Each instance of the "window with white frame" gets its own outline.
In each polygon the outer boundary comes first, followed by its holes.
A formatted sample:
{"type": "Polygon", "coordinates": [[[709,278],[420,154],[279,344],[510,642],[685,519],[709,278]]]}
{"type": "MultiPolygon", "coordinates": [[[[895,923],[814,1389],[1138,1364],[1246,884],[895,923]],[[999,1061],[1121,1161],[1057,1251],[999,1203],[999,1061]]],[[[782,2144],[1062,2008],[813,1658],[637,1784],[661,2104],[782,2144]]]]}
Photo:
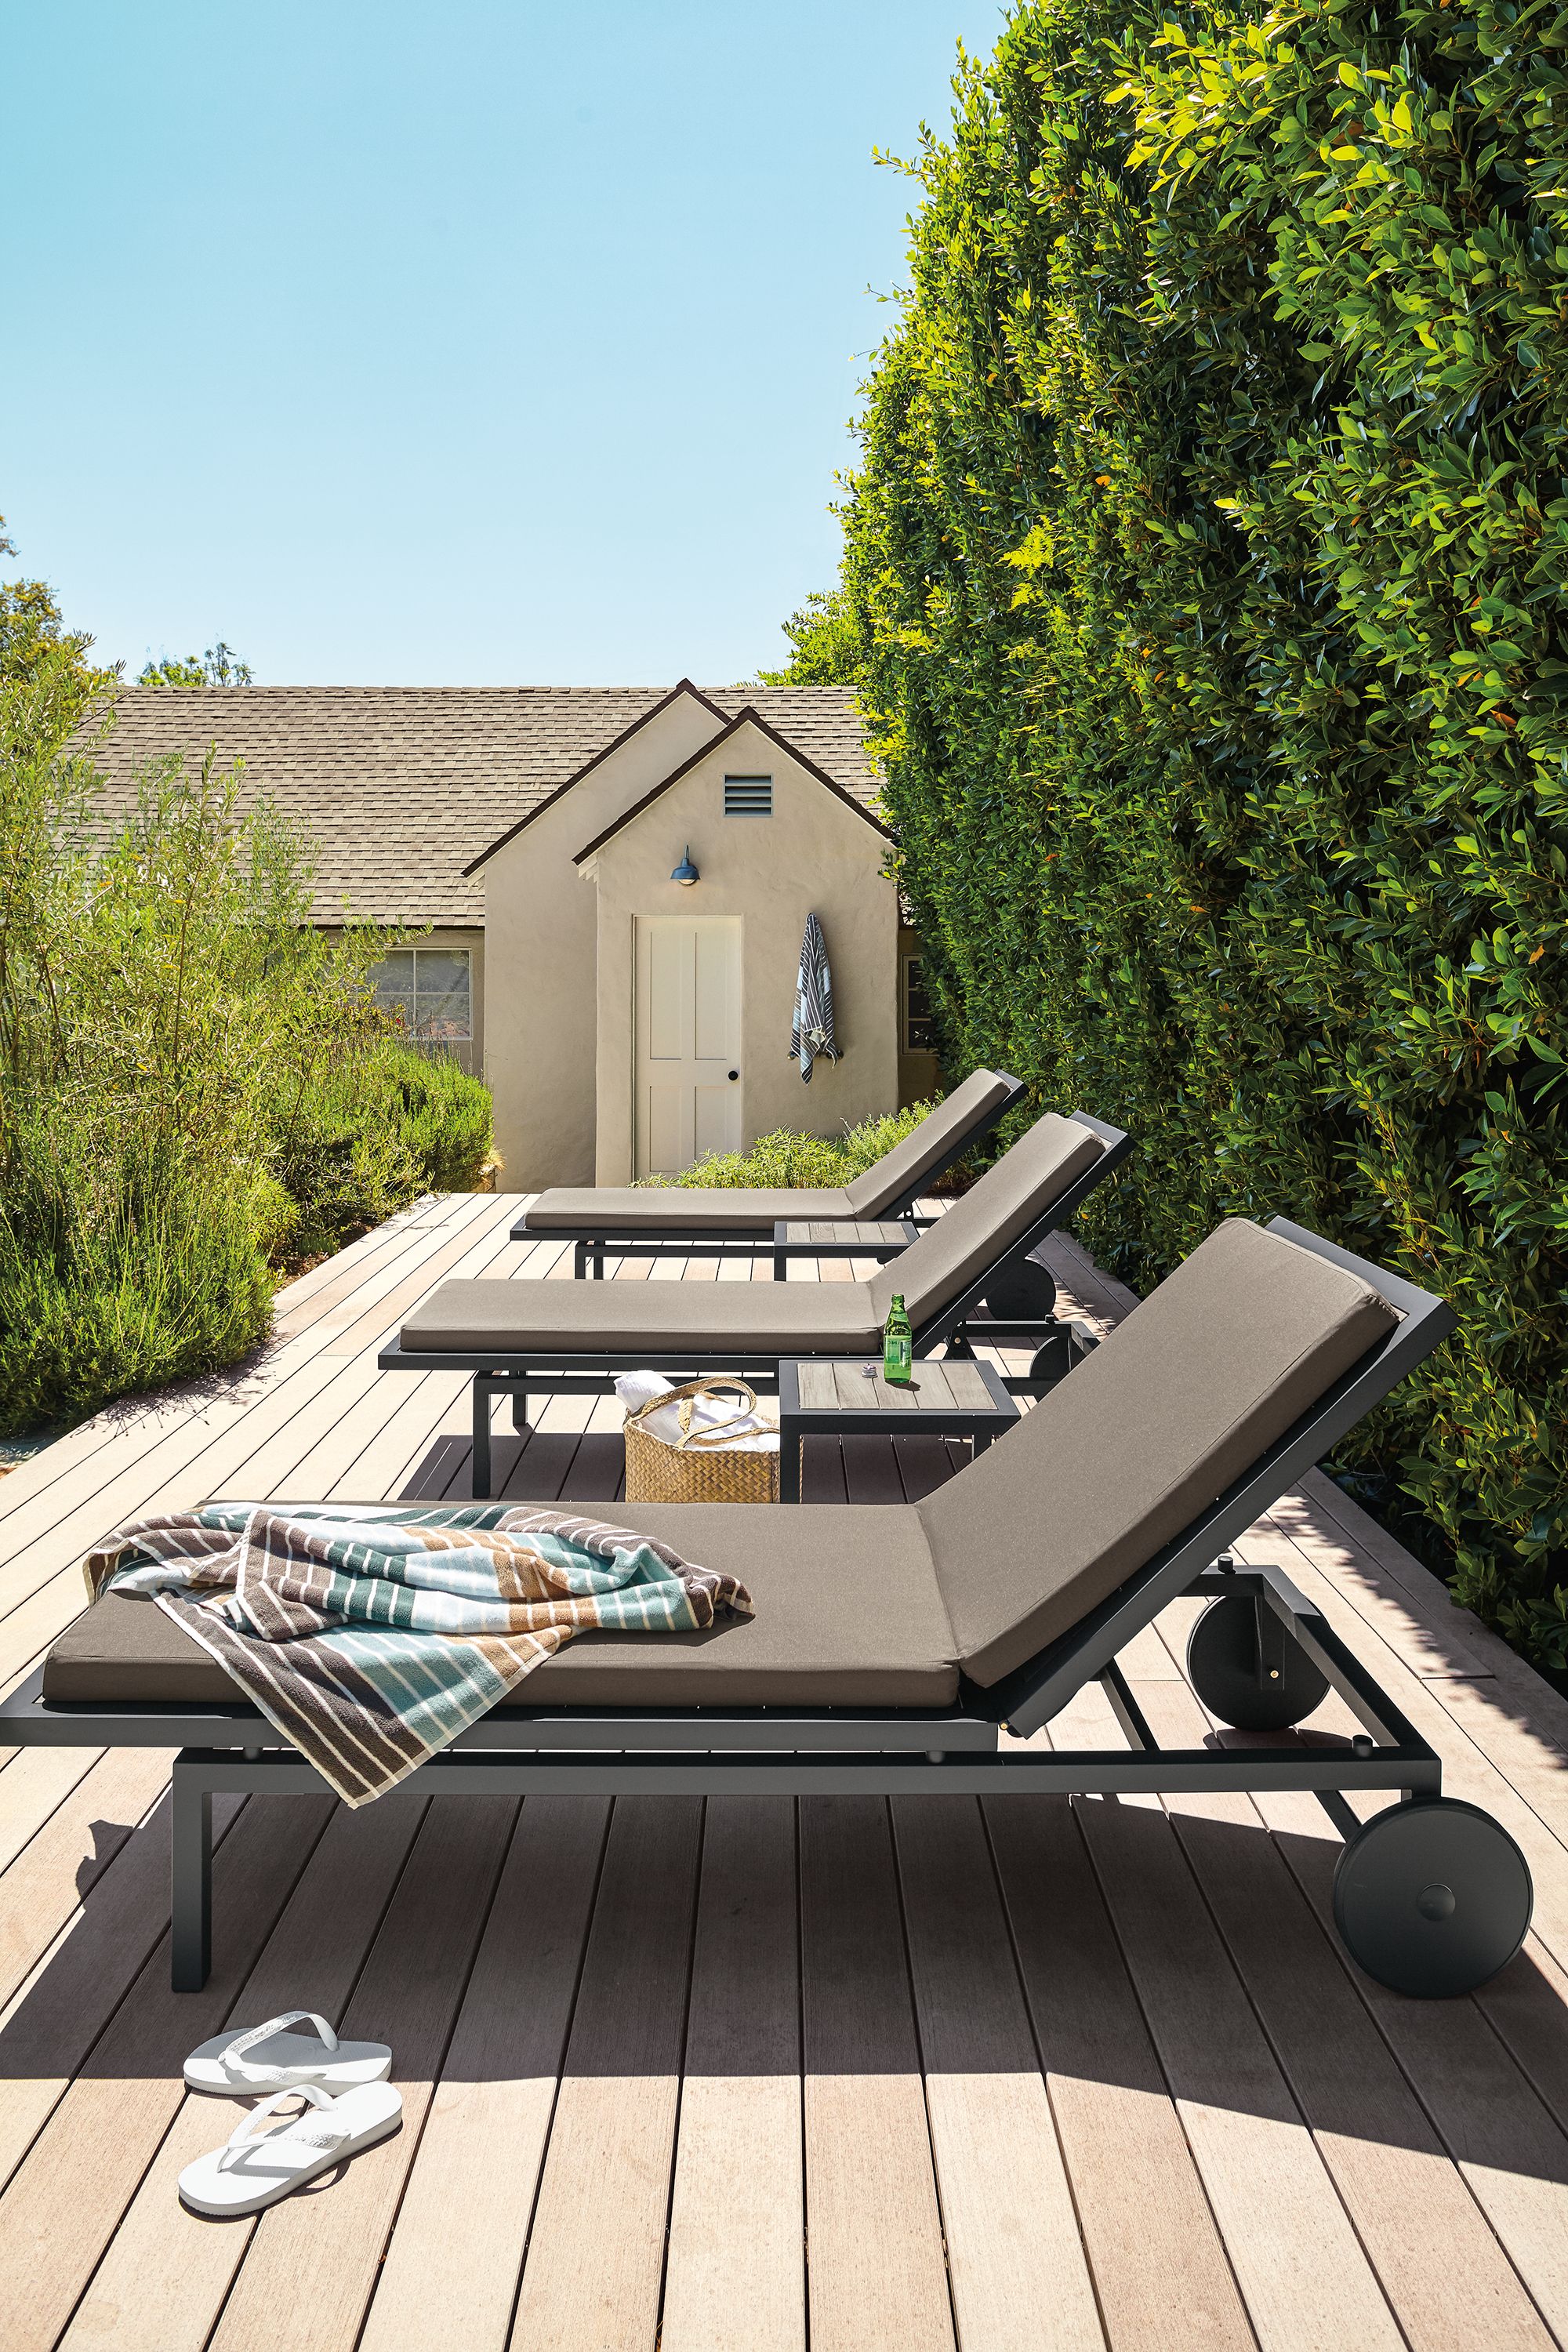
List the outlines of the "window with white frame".
{"type": "Polygon", "coordinates": [[[470,1043],[473,1035],[471,954],[466,950],[422,946],[392,950],[374,971],[374,997],[379,1009],[398,1019],[417,1042],[434,1044],[470,1043]]]}

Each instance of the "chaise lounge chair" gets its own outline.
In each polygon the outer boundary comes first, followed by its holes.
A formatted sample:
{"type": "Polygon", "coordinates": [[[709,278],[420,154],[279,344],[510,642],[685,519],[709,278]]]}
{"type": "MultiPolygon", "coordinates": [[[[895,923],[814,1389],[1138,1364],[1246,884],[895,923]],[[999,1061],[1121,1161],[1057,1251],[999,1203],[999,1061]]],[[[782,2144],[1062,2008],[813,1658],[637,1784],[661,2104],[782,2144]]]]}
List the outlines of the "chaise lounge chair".
{"type": "Polygon", "coordinates": [[[921,1192],[985,1137],[1025,1092],[1021,1083],[1007,1073],[981,1068],[971,1074],[890,1151],[842,1188],[556,1187],[542,1192],[511,1229],[511,1238],[569,1240],[574,1244],[574,1274],[603,1276],[605,1254],[653,1257],[693,1252],[763,1255],[773,1251],[774,1224],[783,1220],[842,1223],[889,1220],[905,1216],[921,1192]]]}
{"type": "MultiPolygon", "coordinates": [[[[383,1369],[462,1370],[473,1374],[473,1494],[490,1492],[489,1414],[492,1393],[512,1391],[515,1426],[527,1427],[527,1393],[605,1393],[617,1372],[647,1367],[683,1379],[724,1372],[774,1388],[783,1358],[877,1356],[894,1289],[904,1295],[917,1355],[963,1342],[963,1327],[1004,1272],[1074,1216],[1086,1195],[1131,1149],[1126,1134],[1080,1112],[1044,1116],[937,1222],[868,1283],[583,1283],[535,1278],[448,1280],[424,1300],[377,1360],[383,1369]]],[[[990,1339],[1041,1338],[1047,1325],[992,1320],[984,1327],[990,1339]]]]}
{"type": "MultiPolygon", "coordinates": [[[[1441,1798],[1441,1760],[1277,1567],[1236,1567],[1225,1549],[1444,1338],[1455,1320],[1442,1302],[1285,1221],[1225,1224],[1018,1425],[921,1505],[870,1507],[621,1507],[625,1523],[745,1580],[756,1612],[695,1635],[582,1634],[404,1785],[417,1792],[879,1794],[1313,1790],[1347,1842],[1336,1875],[1335,1916],[1349,1950],[1373,1976],[1407,1993],[1457,1994],[1492,1975],[1518,1948],[1531,1916],[1530,1872],[1510,1836],[1478,1808],[1441,1798]],[[1160,1750],[1116,1657],[1169,1603],[1185,1593],[1208,1599],[1187,1654],[1196,1692],[1221,1722],[1269,1736],[1269,1743],[1160,1750]],[[1002,1732],[1036,1733],[1094,1680],[1110,1698],[1127,1746],[1083,1752],[1002,1745],[1002,1732]],[[1333,1686],[1364,1728],[1352,1740],[1281,1738],[1333,1686]],[[1401,1796],[1363,1825],[1344,1801],[1346,1789],[1401,1796]]],[[[176,1990],[199,1987],[208,1966],[211,1796],[216,1791],[319,1792],[322,1783],[205,1654],[154,1606],[108,1593],[70,1626],[30,1680],[0,1706],[0,1742],[174,1746],[174,1975],[176,1990]]]]}

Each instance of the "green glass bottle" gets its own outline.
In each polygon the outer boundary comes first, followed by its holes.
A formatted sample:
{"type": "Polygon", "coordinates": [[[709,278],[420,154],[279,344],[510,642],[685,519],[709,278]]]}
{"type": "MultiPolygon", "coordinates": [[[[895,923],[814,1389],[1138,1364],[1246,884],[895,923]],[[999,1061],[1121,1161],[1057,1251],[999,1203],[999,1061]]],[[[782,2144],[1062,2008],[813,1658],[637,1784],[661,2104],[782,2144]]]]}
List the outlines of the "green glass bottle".
{"type": "Polygon", "coordinates": [[[884,1330],[883,1377],[890,1384],[908,1385],[912,1383],[912,1333],[902,1294],[894,1294],[884,1330]]]}

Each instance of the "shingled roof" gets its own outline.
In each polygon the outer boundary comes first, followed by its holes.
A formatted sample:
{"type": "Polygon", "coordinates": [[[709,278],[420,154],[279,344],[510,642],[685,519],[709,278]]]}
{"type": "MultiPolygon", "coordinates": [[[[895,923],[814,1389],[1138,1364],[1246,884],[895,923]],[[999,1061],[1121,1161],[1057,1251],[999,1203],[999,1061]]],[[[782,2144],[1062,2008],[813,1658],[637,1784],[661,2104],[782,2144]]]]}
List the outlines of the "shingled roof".
{"type": "MultiPolygon", "coordinates": [[[[242,804],[264,797],[304,825],[317,843],[316,912],[329,921],[347,908],[358,919],[467,926],[484,921],[484,877],[465,877],[464,867],[595,757],[595,752],[663,700],[667,688],[249,688],[180,690],[127,688],[117,698],[117,723],[96,761],[106,775],[110,810],[129,802],[138,768],[178,750],[195,767],[216,742],[221,765],[243,759],[242,804]]],[[[848,688],[748,686],[702,689],[728,719],[750,703],[784,739],[868,807],[879,790],[848,688]]]]}

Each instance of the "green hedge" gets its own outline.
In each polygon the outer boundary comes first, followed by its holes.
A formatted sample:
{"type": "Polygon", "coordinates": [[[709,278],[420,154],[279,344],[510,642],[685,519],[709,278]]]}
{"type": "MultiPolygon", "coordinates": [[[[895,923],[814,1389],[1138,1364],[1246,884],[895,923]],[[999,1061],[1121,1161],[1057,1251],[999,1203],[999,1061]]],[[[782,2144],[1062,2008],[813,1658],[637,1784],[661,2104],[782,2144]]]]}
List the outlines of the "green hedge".
{"type": "Polygon", "coordinates": [[[1000,1060],[1055,1103],[1080,1102],[1135,1131],[1136,1160],[1088,1221],[1092,1245],[1135,1279],[1157,1276],[1226,1213],[1290,1213],[1445,1293],[1463,1329],[1359,1443],[1443,1533],[1459,1593],[1544,1661],[1568,1658],[1568,1144],[1564,1118],[1568,814],[1563,592],[1567,562],[1568,16],[1545,6],[1153,9],[1058,0],[1017,9],[992,60],[961,67],[952,131],[923,145],[907,297],[868,383],[861,464],[845,497],[846,581],[908,892],[927,943],[951,1071],[1000,1060]]]}
{"type": "Polygon", "coordinates": [[[647,1180],[699,1188],[842,1188],[906,1138],[935,1107],[928,1101],[847,1128],[839,1137],[823,1137],[781,1129],[759,1138],[746,1152],[706,1155],[673,1180],[647,1180]]]}

